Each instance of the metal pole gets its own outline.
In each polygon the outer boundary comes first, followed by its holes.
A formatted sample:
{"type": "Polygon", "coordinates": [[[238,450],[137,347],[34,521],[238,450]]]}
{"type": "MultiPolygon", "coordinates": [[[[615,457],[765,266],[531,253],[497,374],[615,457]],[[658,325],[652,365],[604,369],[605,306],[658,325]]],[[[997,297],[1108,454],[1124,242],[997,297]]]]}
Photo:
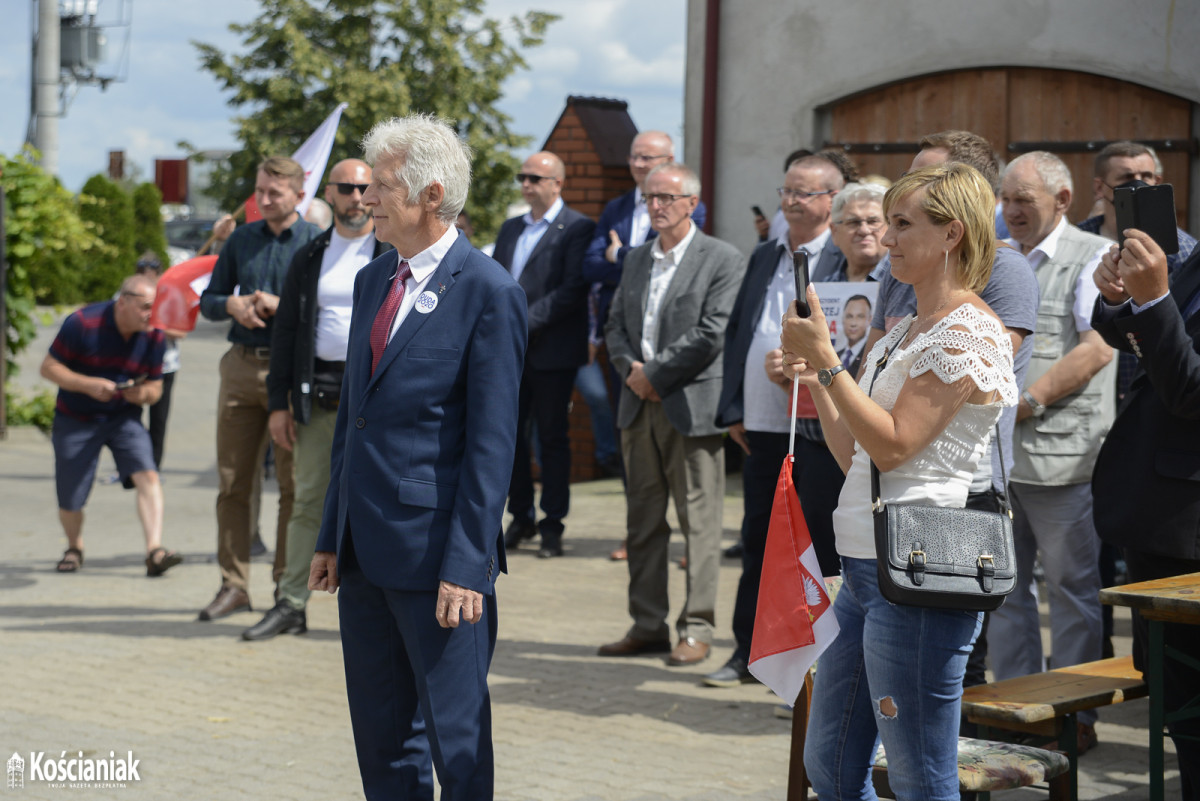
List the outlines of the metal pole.
{"type": "Polygon", "coordinates": [[[48,174],[57,175],[58,167],[58,140],[60,61],[60,22],[57,9],[57,3],[52,0],[38,0],[39,7],[35,83],[35,116],[34,145],[41,154],[41,165],[48,174]]]}

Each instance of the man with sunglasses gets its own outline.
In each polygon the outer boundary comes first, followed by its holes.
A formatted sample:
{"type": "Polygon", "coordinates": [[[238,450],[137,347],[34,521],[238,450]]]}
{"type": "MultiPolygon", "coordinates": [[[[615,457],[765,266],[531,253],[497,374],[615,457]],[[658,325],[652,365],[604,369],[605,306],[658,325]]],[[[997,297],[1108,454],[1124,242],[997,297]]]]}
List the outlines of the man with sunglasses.
{"type": "Polygon", "coordinates": [[[306,632],[307,583],[329,480],[330,458],[347,348],[354,282],[359,270],[391,247],[375,238],[373,217],[361,202],[373,175],[370,166],[358,159],[347,159],[333,165],[323,194],[332,211],[333,225],[313,240],[292,259],[274,321],[267,387],[270,435],[276,448],[292,455],[295,489],[292,513],[287,526],[286,562],[275,604],[258,623],[241,633],[244,640],[265,640],[282,633],[306,632]]]}
{"type": "Polygon", "coordinates": [[[524,289],[528,304],[528,343],[519,397],[518,434],[508,502],[512,520],[505,533],[505,548],[516,550],[520,542],[540,533],[539,558],[562,556],[563,520],[568,513],[571,464],[568,413],[576,371],[587,362],[587,289],[582,276],[582,260],[595,225],[592,220],[564,204],[561,194],[565,173],[562,161],[552,152],[538,152],[526,159],[517,177],[523,197],[530,207],[529,213],[509,219],[501,226],[492,255],[524,289]],[[530,425],[536,425],[541,470],[543,519],[536,522],[530,443],[530,425]]]}
{"type": "MultiPolygon", "coordinates": [[[[231,346],[221,361],[216,444],[219,484],[216,508],[218,530],[217,557],[222,583],[212,602],[198,613],[201,621],[215,620],[251,608],[248,592],[250,550],[255,524],[252,514],[256,471],[262,468],[260,452],[267,434],[269,411],[266,382],[269,365],[273,322],[287,271],[293,257],[321,231],[301,218],[296,208],[304,196],[304,168],[286,156],[267,158],[257,169],[254,197],[263,219],[236,228],[222,248],[208,286],[200,297],[200,311],[208,320],[232,320],[228,336],[231,346]]],[[[273,577],[277,583],[283,575],[286,552],[286,533],[294,492],[291,452],[280,449],[276,452],[276,471],[280,492],[273,577]]]]}

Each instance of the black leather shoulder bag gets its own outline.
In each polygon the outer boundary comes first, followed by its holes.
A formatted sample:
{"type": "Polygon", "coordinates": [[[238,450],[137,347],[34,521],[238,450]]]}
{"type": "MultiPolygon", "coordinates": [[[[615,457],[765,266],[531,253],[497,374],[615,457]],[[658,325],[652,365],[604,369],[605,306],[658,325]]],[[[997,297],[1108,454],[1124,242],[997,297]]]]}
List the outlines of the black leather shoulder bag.
{"type": "MultiPolygon", "coordinates": [[[[911,504],[883,504],[881,497],[879,469],[871,460],[871,484],[878,581],[881,594],[892,603],[923,607],[960,609],[968,611],[989,611],[999,608],[1017,583],[1012,528],[1012,512],[1006,497],[1001,496],[1001,512],[911,504]]],[[[998,425],[995,442],[1000,454],[1003,485],[1008,486],[998,425]]],[[[870,389],[889,358],[890,351],[886,351],[876,365],[870,389]]]]}

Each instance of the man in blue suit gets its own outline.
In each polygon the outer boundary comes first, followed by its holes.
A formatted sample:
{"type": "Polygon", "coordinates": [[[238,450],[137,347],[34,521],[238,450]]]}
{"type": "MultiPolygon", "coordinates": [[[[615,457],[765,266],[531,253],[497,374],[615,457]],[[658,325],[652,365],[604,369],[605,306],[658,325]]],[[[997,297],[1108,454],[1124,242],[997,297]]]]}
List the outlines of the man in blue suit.
{"type": "Polygon", "coordinates": [[[334,592],[340,587],[339,612],[349,704],[361,777],[367,799],[433,799],[432,768],[436,768],[443,801],[492,799],[494,774],[487,674],[496,638],[495,579],[506,568],[500,528],[515,446],[518,396],[527,332],[525,294],[501,267],[471,247],[453,224],[466,199],[470,178],[469,150],[446,124],[426,115],[379,122],[364,140],[365,157],[375,170],[362,202],[372,213],[378,238],[396,247],[362,269],[356,276],[345,373],[332,450],[330,484],[309,579],[310,589],[334,592]]]}
{"type": "Polygon", "coordinates": [[[505,547],[516,550],[520,541],[541,533],[540,558],[562,556],[563,520],[568,513],[571,464],[569,429],[569,407],[577,370],[588,362],[586,286],[582,277],[582,259],[595,225],[592,220],[563,204],[561,194],[565,173],[562,161],[552,152],[538,152],[526,159],[517,176],[523,197],[530,206],[530,212],[507,220],[500,229],[493,256],[524,289],[528,304],[529,341],[520,393],[517,447],[509,491],[509,512],[514,516],[505,536],[505,547]],[[536,424],[541,470],[543,519],[535,525],[534,492],[531,467],[530,424],[536,424]]]}

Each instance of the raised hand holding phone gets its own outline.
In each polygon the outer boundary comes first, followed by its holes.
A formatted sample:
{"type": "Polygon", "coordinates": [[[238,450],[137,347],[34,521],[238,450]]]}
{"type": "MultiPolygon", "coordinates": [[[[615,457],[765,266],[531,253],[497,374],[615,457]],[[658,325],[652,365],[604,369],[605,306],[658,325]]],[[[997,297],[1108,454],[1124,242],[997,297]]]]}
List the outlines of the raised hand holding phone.
{"type": "Polygon", "coordinates": [[[807,288],[810,282],[809,265],[809,259],[807,251],[798,248],[793,254],[793,268],[796,292],[797,315],[804,318],[811,316],[811,311],[807,299],[807,288]]]}

